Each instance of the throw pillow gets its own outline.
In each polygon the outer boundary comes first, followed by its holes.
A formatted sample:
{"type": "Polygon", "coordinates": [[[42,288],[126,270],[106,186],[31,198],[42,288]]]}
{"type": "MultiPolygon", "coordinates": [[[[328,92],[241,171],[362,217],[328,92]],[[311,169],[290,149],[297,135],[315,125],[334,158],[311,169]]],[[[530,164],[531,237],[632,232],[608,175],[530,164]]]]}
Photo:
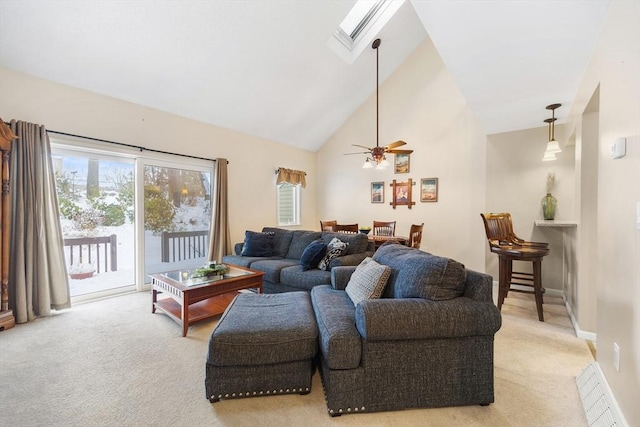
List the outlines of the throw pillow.
{"type": "Polygon", "coordinates": [[[269,257],[273,255],[273,249],[272,249],[274,234],[272,233],[261,233],[246,230],[245,235],[245,240],[241,254],[242,256],[263,257],[269,257]]]}
{"type": "Polygon", "coordinates": [[[345,252],[347,248],[347,244],[338,239],[339,238],[334,238],[327,244],[326,253],[319,263],[318,268],[325,271],[329,270],[329,265],[332,259],[341,256],[345,252]]]}
{"type": "Polygon", "coordinates": [[[301,257],[300,261],[303,271],[310,270],[308,269],[316,268],[325,255],[327,246],[322,240],[319,239],[312,242],[305,248],[301,257]]]}
{"type": "Polygon", "coordinates": [[[363,300],[380,298],[383,292],[391,273],[391,267],[380,264],[368,257],[360,263],[352,275],[345,289],[346,292],[355,306],[363,300]]]}

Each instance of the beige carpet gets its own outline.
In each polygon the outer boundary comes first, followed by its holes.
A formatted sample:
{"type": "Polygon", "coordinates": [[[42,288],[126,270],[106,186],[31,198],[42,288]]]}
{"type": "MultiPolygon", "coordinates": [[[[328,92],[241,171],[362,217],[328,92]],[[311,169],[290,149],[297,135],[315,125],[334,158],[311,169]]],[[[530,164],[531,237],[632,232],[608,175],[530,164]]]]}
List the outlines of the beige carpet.
{"type": "Polygon", "coordinates": [[[147,293],[137,293],[79,305],[58,314],[0,332],[0,424],[4,426],[337,426],[583,426],[587,425],[575,383],[575,377],[593,360],[585,342],[574,336],[564,306],[559,298],[546,297],[545,324],[537,321],[534,302],[529,296],[512,293],[503,306],[503,325],[495,340],[495,403],[486,407],[479,406],[410,410],[381,413],[347,415],[333,419],[327,415],[321,381],[316,372],[311,394],[264,397],[222,401],[212,405],[204,396],[204,367],[208,338],[215,324],[211,321],[191,327],[186,338],[182,338],[177,324],[162,314],[151,314],[151,296],[147,293]]]}

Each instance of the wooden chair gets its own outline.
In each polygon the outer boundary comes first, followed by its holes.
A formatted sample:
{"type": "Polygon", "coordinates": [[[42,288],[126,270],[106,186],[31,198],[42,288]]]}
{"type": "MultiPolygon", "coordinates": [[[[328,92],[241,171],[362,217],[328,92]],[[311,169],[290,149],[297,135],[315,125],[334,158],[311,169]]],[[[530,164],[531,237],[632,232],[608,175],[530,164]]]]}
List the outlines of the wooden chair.
{"type": "Polygon", "coordinates": [[[383,221],[377,221],[373,220],[373,235],[388,236],[395,236],[395,231],[396,221],[387,222],[383,221]]]}
{"type": "Polygon", "coordinates": [[[333,231],[341,233],[353,234],[357,234],[359,232],[359,228],[357,223],[355,224],[337,224],[333,227],[333,231]]]}
{"type": "Polygon", "coordinates": [[[499,282],[498,309],[500,309],[510,290],[514,291],[534,293],[539,320],[544,322],[543,309],[543,295],[544,291],[541,281],[541,265],[543,257],[549,253],[548,243],[538,242],[528,242],[516,236],[513,230],[511,215],[507,213],[487,214],[481,214],[484,224],[486,234],[491,252],[496,253],[499,258],[499,282]],[[523,261],[532,263],[533,273],[519,272],[513,271],[513,261],[523,261]],[[512,285],[532,287],[532,291],[511,288],[512,285]]]}
{"type": "Polygon", "coordinates": [[[408,246],[414,248],[420,248],[421,242],[422,234],[424,223],[418,225],[413,223],[410,228],[409,239],[408,246]]]}
{"type": "Polygon", "coordinates": [[[335,220],[331,220],[333,221],[320,221],[321,231],[334,231],[335,228],[337,224],[337,221],[335,220]]]}

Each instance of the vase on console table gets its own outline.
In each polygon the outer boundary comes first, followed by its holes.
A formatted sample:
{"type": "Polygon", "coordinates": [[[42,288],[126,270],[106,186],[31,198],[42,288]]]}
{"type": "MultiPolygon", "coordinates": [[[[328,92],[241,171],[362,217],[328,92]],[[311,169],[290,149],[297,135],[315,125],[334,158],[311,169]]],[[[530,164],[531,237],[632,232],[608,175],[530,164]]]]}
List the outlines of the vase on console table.
{"type": "Polygon", "coordinates": [[[544,220],[554,220],[557,204],[557,200],[551,193],[547,193],[546,197],[543,197],[541,201],[543,216],[544,220]]]}

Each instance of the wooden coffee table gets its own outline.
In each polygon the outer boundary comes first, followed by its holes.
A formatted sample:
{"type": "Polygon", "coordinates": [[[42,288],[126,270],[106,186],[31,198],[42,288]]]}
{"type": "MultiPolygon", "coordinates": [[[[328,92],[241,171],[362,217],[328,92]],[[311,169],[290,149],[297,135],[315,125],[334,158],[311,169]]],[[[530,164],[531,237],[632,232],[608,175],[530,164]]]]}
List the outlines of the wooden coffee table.
{"type": "Polygon", "coordinates": [[[193,270],[177,270],[164,273],[151,274],[152,282],[152,314],[159,310],[166,314],[177,322],[182,325],[182,337],[186,336],[188,327],[197,322],[222,314],[237,292],[244,289],[257,288],[259,293],[262,293],[263,279],[263,272],[228,264],[228,272],[223,276],[192,279],[193,270]],[[158,293],[167,293],[170,298],[158,299],[158,293]]]}

